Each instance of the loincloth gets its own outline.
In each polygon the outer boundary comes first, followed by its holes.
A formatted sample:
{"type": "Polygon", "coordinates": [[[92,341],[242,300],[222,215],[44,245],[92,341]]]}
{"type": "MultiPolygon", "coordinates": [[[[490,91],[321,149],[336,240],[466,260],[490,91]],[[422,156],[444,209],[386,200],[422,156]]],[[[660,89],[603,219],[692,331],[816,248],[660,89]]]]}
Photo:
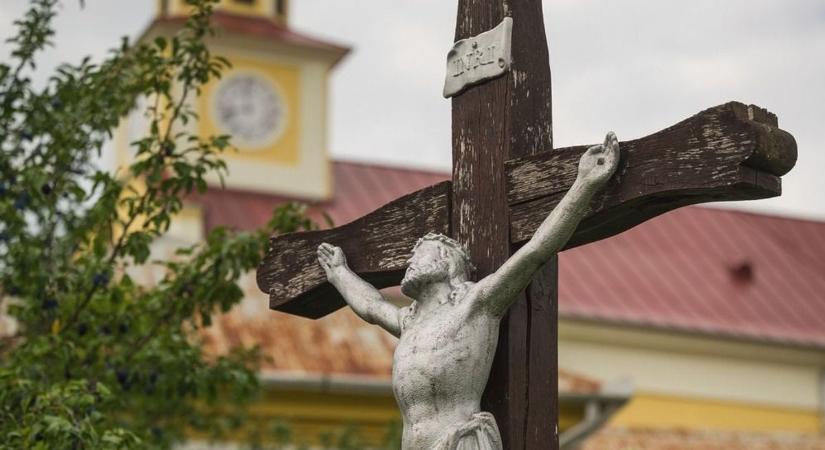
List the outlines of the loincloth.
{"type": "Polygon", "coordinates": [[[495,419],[492,414],[485,412],[480,412],[473,415],[471,419],[439,440],[432,450],[503,450],[500,434],[495,419]]]}

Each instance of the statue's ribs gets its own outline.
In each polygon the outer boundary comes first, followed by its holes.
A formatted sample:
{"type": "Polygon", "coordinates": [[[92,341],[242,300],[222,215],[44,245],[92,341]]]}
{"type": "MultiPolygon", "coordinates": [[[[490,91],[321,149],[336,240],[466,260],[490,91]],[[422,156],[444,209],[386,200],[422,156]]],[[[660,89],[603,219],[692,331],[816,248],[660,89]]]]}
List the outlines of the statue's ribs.
{"type": "MultiPolygon", "coordinates": [[[[620,143],[622,158],[616,173],[603,192],[594,197],[587,216],[581,223],[565,248],[571,248],[619,233],[655,216],[682,206],[705,202],[756,199],[777,196],[781,193],[781,177],[793,167],[797,154],[795,141],[790,134],[778,128],[776,116],[757,106],[731,102],[704,111],[667,129],[640,139],[620,143]]],[[[450,182],[446,181],[404,196],[351,223],[329,230],[296,233],[272,237],[268,253],[258,271],[258,286],[270,295],[270,306],[274,309],[314,318],[323,316],[345,305],[338,292],[327,283],[323,272],[316,260],[316,248],[322,241],[343,247],[351,269],[379,288],[399,284],[415,241],[429,231],[449,233],[450,182]]],[[[577,174],[578,160],[588,146],[577,146],[543,152],[529,157],[507,161],[506,167],[511,239],[514,245],[527,240],[573,184],[577,174]]]]}

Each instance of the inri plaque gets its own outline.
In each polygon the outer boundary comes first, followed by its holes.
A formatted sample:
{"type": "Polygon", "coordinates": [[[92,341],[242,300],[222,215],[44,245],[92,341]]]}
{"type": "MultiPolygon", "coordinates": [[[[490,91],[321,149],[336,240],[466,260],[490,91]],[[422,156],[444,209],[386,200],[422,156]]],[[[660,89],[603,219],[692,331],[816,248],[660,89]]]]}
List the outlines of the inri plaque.
{"type": "Polygon", "coordinates": [[[473,37],[456,42],[447,57],[447,70],[443,95],[447,98],[457,95],[471,86],[502,75],[509,69],[511,62],[511,46],[512,26],[513,22],[511,17],[506,17],[499,25],[490,30],[473,37]]]}

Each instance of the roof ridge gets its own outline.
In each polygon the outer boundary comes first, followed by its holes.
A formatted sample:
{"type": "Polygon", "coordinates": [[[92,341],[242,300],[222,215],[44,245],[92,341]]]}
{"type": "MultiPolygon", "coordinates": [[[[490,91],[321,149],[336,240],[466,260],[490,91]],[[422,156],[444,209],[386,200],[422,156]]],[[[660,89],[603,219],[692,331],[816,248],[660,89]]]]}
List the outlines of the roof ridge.
{"type": "Polygon", "coordinates": [[[351,160],[344,158],[332,158],[330,161],[335,165],[345,165],[358,166],[366,168],[375,168],[384,169],[414,173],[419,173],[431,175],[443,175],[446,177],[450,177],[450,171],[448,170],[441,171],[436,169],[431,169],[420,167],[413,167],[401,165],[402,163],[395,165],[391,163],[379,162],[371,162],[356,160],[351,160]]]}

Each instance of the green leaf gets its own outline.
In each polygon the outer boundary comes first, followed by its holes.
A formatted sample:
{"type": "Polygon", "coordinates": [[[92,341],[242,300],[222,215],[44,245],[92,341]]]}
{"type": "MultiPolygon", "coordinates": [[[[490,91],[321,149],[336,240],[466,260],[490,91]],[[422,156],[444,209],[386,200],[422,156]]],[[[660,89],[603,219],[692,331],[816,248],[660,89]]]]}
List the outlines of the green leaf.
{"type": "Polygon", "coordinates": [[[261,357],[251,349],[238,347],[223,355],[207,355],[193,333],[213,323],[213,315],[233,308],[243,297],[239,279],[261,261],[270,233],[314,228],[302,205],[288,204],[274,213],[269,229],[242,233],[220,228],[210,231],[205,241],[175,250],[175,241],[164,234],[176,219],[191,191],[208,192],[207,178],[216,175],[222,180],[228,166],[219,156],[232,145],[230,136],[199,136],[183,124],[199,120],[190,105],[205,83],[218,76],[230,63],[211,54],[203,39],[210,34],[209,15],[216,1],[193,0],[193,13],[179,34],[132,45],[124,38],[102,59],[85,58],[78,64],[60,64],[52,74],[43,74],[45,86],[32,86],[32,67],[55,36],[52,23],[59,11],[57,0],[31,0],[28,12],[10,29],[9,56],[0,65],[0,172],[14,181],[0,185],[0,285],[20,334],[11,353],[0,345],[0,449],[91,448],[95,449],[170,448],[191,430],[224,432],[244,423],[245,407],[257,390],[255,371],[261,357]],[[115,174],[94,168],[102,149],[126,115],[142,115],[148,123],[144,135],[130,143],[134,161],[115,174]]]}
{"type": "Polygon", "coordinates": [[[159,36],[155,38],[154,42],[158,49],[162,51],[166,48],[167,44],[167,40],[163,37],[159,36]]]}

